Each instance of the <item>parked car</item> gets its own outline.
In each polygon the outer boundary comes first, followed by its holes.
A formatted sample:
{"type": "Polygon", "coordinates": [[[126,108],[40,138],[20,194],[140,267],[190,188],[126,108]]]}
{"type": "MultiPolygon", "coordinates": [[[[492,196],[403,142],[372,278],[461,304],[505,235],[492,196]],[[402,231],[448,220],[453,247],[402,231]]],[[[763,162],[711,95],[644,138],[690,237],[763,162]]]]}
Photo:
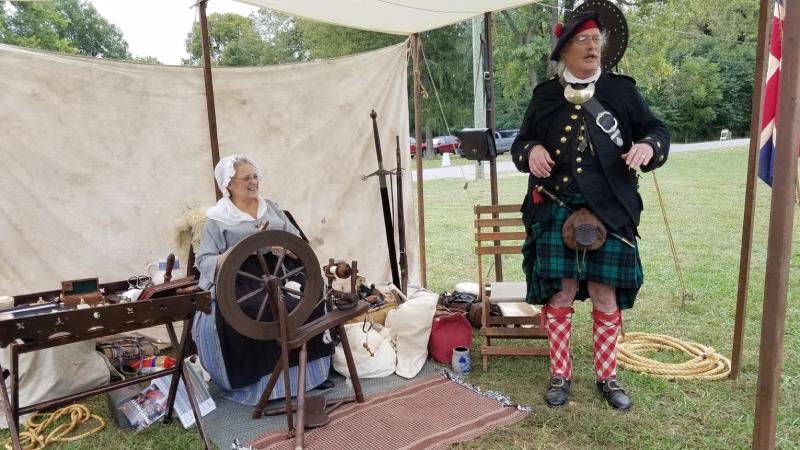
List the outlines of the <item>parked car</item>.
{"type": "Polygon", "coordinates": [[[438,136],[433,138],[434,150],[435,154],[450,153],[455,153],[460,146],[460,140],[455,136],[447,135],[449,136],[438,136]]]}
{"type": "Polygon", "coordinates": [[[495,132],[495,138],[497,153],[498,155],[503,154],[510,151],[512,145],[516,137],[519,132],[519,129],[510,129],[506,130],[499,130],[495,132]]]}
{"type": "MultiPolygon", "coordinates": [[[[416,154],[416,141],[414,137],[410,137],[409,139],[410,147],[410,153],[413,158],[416,154]]],[[[421,146],[423,151],[423,152],[427,149],[427,145],[424,141],[421,146]]]]}

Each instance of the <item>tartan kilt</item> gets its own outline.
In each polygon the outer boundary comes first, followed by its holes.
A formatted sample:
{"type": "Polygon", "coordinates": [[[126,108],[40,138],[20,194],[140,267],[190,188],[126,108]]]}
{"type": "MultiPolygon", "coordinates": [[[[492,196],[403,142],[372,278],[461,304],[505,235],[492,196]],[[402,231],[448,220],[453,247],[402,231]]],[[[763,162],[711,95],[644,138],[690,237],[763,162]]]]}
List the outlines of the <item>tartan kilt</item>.
{"type": "MultiPolygon", "coordinates": [[[[616,288],[617,305],[621,309],[627,309],[632,307],[639,289],[643,283],[643,271],[638,251],[638,247],[632,228],[612,230],[636,244],[637,248],[632,248],[609,234],[603,246],[596,250],[583,252],[569,249],[563,242],[562,227],[570,212],[552,202],[551,218],[546,221],[532,223],[522,248],[523,258],[523,270],[526,276],[527,286],[527,303],[545,305],[550,297],[561,291],[561,279],[579,279],[579,287],[575,299],[584,300],[589,297],[587,285],[587,281],[597,282],[616,288]]],[[[564,194],[562,198],[572,209],[587,205],[583,196],[576,192],[568,196],[564,194]]]]}

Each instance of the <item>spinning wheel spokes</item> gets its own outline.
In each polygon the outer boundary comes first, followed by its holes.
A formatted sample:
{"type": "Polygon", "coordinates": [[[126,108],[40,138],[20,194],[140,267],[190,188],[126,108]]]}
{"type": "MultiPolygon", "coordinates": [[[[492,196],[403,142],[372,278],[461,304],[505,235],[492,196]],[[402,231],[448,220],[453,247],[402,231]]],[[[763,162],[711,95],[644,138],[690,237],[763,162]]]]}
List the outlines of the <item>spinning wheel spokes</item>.
{"type": "Polygon", "coordinates": [[[304,294],[302,291],[300,291],[284,286],[280,288],[286,292],[290,293],[302,298],[304,294]]]}
{"type": "Polygon", "coordinates": [[[257,315],[255,320],[259,322],[261,321],[265,308],[268,303],[270,295],[270,294],[268,289],[262,301],[257,315]]]}
{"type": "Polygon", "coordinates": [[[240,304],[248,300],[256,295],[261,292],[265,290],[265,287],[261,287],[237,299],[237,304],[240,304]]]}
{"type": "MultiPolygon", "coordinates": [[[[267,276],[272,275],[270,272],[268,267],[266,261],[264,254],[263,249],[258,249],[256,254],[259,265],[261,267],[263,274],[267,276]]],[[[276,267],[276,273],[277,271],[277,265],[276,267]]]]}
{"type": "Polygon", "coordinates": [[[287,252],[286,248],[284,243],[284,245],[281,249],[281,253],[275,265],[275,270],[274,275],[278,275],[277,274],[279,267],[284,274],[285,276],[286,271],[284,266],[283,265],[284,259],[287,253],[287,252]]]}
{"type": "Polygon", "coordinates": [[[249,279],[253,281],[259,282],[263,281],[263,279],[247,272],[239,270],[236,273],[237,276],[241,276],[249,279]]]}
{"type": "Polygon", "coordinates": [[[283,280],[284,280],[303,271],[304,267],[299,267],[287,273],[284,269],[284,275],[278,279],[283,280]]]}
{"type": "Polygon", "coordinates": [[[272,340],[279,337],[279,325],[274,315],[276,296],[280,294],[294,306],[288,314],[287,323],[296,329],[308,320],[322,295],[323,284],[318,260],[308,244],[298,237],[284,231],[262,231],[247,237],[232,247],[225,255],[217,274],[217,301],[224,319],[238,332],[253,339],[272,340]],[[292,281],[299,283],[301,287],[285,286],[292,281]],[[242,286],[250,288],[243,294],[242,286]]]}

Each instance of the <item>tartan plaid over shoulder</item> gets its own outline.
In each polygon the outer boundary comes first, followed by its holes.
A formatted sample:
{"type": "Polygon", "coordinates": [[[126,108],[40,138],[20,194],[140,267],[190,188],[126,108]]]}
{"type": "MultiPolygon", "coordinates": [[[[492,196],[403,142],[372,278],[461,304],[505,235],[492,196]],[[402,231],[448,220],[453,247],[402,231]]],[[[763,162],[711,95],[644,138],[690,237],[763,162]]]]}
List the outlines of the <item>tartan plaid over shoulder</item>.
{"type": "MultiPolygon", "coordinates": [[[[569,249],[563,242],[562,227],[571,212],[553,203],[551,218],[546,221],[532,223],[522,249],[523,257],[523,267],[528,287],[527,302],[534,304],[545,304],[550,297],[561,290],[561,280],[572,278],[579,280],[579,288],[575,298],[582,301],[588,298],[587,280],[616,287],[617,302],[619,309],[627,309],[632,307],[639,289],[643,283],[643,271],[638,251],[610,235],[599,250],[582,252],[569,249]]],[[[575,209],[586,204],[581,194],[574,193],[561,199],[575,209]]],[[[612,230],[624,236],[636,244],[635,236],[632,229],[612,230]]]]}

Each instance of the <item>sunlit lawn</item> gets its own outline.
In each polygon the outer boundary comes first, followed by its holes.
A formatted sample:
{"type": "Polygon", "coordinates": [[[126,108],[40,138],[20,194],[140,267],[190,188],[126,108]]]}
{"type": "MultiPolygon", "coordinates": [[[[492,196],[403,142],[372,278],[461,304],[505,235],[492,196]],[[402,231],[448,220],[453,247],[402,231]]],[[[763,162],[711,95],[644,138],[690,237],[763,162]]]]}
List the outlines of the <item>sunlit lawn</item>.
{"type": "MultiPolygon", "coordinates": [[[[469,380],[485,388],[503,391],[535,409],[527,420],[460,446],[464,448],[541,449],[563,448],[570,449],[624,448],[641,449],[750,448],[752,436],[769,209],[770,189],[759,181],[755,228],[755,235],[742,374],[737,381],[664,381],[622,370],[620,375],[633,397],[634,409],[626,414],[610,411],[594,388],[589,305],[578,305],[574,340],[575,376],[570,405],[560,409],[545,408],[541,396],[547,381],[547,360],[532,358],[491,358],[488,373],[474,372],[469,380]]],[[[645,269],[645,284],[634,309],[625,314],[625,330],[665,334],[711,346],[730,356],[736,297],[747,154],[744,149],[675,154],[656,174],[688,288],[694,299],[681,309],[681,292],[651,174],[642,175],[640,186],[645,205],[641,227],[641,253],[645,269]]],[[[488,181],[471,182],[465,190],[463,181],[443,180],[426,183],[425,196],[429,283],[434,291],[450,290],[456,282],[475,279],[471,203],[489,204],[488,181]]],[[[795,225],[794,232],[777,431],[778,448],[800,448],[800,347],[797,336],[800,329],[800,225],[795,225]]],[[[517,175],[499,179],[500,203],[521,202],[527,178],[517,175]]],[[[521,276],[519,259],[504,262],[505,279],[521,276]]],[[[477,338],[472,352],[480,351],[477,338]]]]}

